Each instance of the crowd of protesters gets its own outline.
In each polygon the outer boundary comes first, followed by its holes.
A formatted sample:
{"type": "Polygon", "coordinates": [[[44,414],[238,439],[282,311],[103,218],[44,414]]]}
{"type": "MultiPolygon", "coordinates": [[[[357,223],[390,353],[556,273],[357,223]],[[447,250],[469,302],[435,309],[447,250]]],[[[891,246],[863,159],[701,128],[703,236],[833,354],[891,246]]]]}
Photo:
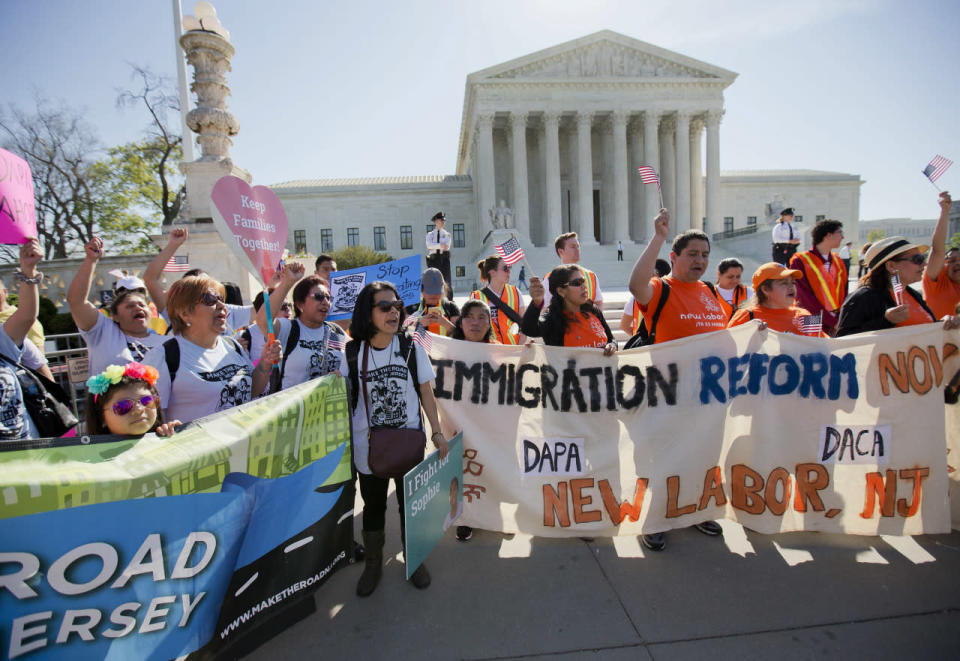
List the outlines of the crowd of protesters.
{"type": "MultiPolygon", "coordinates": [[[[278,270],[266,302],[262,294],[249,306],[230,300],[228,287],[197,268],[165,287],[163,269],[189,237],[185,228],[174,228],[167,245],[151,261],[142,278],[121,277],[108,307],[99,310],[88,298],[104,245],[96,236],[86,244],[84,258],[67,292],[69,309],[88,348],[90,370],[87,433],[171,434],[188,422],[330,373],[347,377],[353,420],[353,455],[364,505],[365,568],[356,592],[364,596],[373,593],[380,579],[389,478],[374,474],[368,462],[367,430],[375,428],[422,429],[425,419],[433,433],[430,441],[445,455],[448,449],[433,392],[434,369],[422,344],[410,341],[409,326],[462,341],[516,345],[539,341],[549,345],[593,348],[610,357],[620,348],[601,310],[603,298],[597,274],[580,263],[580,241],[575,233],[560,234],[554,245],[559,264],[542,278],[529,274],[526,297],[511,283],[512,265],[501,255],[492,255],[477,263],[481,285],[460,309],[452,300],[448,274],[432,266],[421,275],[421,301],[406,308],[393,284],[371,282],[360,291],[350,323],[327,322],[331,304],[330,278],[338,266],[329,255],[320,255],[310,275],[294,261],[278,270]],[[156,331],[158,318],[167,326],[166,334],[156,331]],[[275,312],[268,328],[267,309],[275,312]]],[[[654,233],[625,283],[631,293],[619,327],[632,337],[625,347],[661,343],[757,321],[772,331],[827,338],[917,324],[942,323],[945,329],[957,328],[960,309],[960,248],[946,245],[950,196],[945,191],[939,198],[941,213],[928,246],[895,235],[866,245],[859,251],[859,284],[850,290],[850,242],[845,242],[842,223],[823,219],[812,228],[810,250],[800,251],[800,234],[792,227],[792,209],[784,209],[774,231],[773,261],[757,267],[746,286],[743,262],[733,257],[720,260],[714,282],[707,281],[711,247],[708,235],[692,229],[673,236],[668,261],[658,258],[671,233],[669,212],[663,208],[654,221],[654,233]]],[[[43,333],[37,322],[41,251],[35,239],[20,248],[20,267],[15,276],[18,307],[6,304],[6,289],[0,282],[0,441],[36,438],[40,433],[26,409],[17,371],[26,367],[51,377],[42,353],[43,333]]],[[[443,213],[436,215],[435,252],[444,257],[443,213]]],[[[664,534],[643,535],[642,542],[653,551],[666,548],[664,534]]],[[[418,589],[429,586],[430,575],[422,564],[410,580],[418,589]]],[[[715,521],[695,526],[709,536],[722,534],[715,521]]],[[[456,538],[466,542],[473,531],[460,525],[456,538]]],[[[403,490],[398,485],[395,494],[403,512],[403,490]]]]}

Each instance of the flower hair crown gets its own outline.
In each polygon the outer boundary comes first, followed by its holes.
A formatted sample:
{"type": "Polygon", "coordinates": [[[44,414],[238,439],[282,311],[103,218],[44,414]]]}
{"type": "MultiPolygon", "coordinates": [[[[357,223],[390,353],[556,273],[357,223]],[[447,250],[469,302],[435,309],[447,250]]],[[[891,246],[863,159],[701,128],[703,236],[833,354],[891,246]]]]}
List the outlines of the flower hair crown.
{"type": "Polygon", "coordinates": [[[110,386],[118,383],[126,376],[147,382],[152,388],[159,377],[158,371],[153,366],[146,366],[137,362],[130,362],[125,366],[113,364],[108,366],[103,372],[88,379],[86,384],[90,393],[94,395],[95,399],[106,392],[110,386]]]}

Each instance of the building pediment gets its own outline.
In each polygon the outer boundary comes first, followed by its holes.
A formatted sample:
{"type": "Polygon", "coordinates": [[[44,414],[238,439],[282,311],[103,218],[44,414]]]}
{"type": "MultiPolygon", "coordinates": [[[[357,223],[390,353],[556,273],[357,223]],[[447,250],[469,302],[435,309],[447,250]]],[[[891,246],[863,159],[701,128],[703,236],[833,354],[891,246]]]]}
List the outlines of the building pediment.
{"type": "Polygon", "coordinates": [[[737,77],[735,73],[611,31],[604,31],[541,51],[471,74],[468,78],[468,83],[498,82],[595,80],[610,79],[619,81],[630,80],[647,80],[652,82],[682,79],[704,82],[708,80],[731,82],[737,77]]]}

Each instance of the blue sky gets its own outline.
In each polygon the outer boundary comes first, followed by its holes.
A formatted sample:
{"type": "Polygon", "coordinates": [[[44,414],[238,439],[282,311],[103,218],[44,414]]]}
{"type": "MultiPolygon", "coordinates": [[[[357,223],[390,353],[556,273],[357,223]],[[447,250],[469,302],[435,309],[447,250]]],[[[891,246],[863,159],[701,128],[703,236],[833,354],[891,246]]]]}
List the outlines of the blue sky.
{"type": "MultiPolygon", "coordinates": [[[[919,172],[937,152],[958,162],[937,184],[960,191],[960,92],[955,69],[960,59],[960,3],[892,0],[727,1],[486,0],[474,3],[410,0],[404,3],[225,0],[213,3],[238,52],[232,62],[230,108],[241,124],[231,156],[262,185],[293,179],[453,173],[466,74],[603,29],[610,29],[739,73],[739,77],[726,92],[726,114],[721,125],[721,169],[807,168],[857,173],[866,181],[861,190],[861,218],[937,216],[936,191],[919,172]]],[[[146,123],[143,113],[115,107],[116,91],[132,84],[129,63],[148,66],[156,72],[175,76],[171,0],[120,1],[1,0],[6,50],[1,80],[4,101],[30,108],[35,93],[84,109],[106,146],[138,138],[146,123]]],[[[193,13],[193,0],[184,0],[184,13],[193,13]]]]}

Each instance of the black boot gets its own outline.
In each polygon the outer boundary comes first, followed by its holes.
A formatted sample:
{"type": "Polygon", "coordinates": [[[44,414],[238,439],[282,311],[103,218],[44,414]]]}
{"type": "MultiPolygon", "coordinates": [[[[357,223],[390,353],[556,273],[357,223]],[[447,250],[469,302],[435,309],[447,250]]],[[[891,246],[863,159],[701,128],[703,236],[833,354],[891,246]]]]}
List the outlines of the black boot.
{"type": "Polygon", "coordinates": [[[365,547],[364,569],[357,585],[356,592],[358,596],[364,597],[368,596],[374,592],[382,575],[382,566],[384,539],[384,530],[377,531],[363,531],[362,535],[365,547]]]}

